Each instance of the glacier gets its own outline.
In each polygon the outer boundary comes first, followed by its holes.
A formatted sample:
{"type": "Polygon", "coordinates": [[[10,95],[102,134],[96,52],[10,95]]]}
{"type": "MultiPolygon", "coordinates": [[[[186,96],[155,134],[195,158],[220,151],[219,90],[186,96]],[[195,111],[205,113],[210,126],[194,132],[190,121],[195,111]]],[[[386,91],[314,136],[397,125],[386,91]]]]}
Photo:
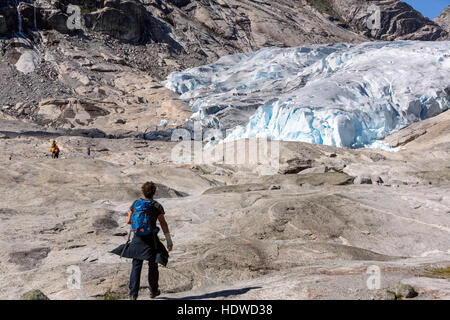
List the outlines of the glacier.
{"type": "Polygon", "coordinates": [[[189,103],[194,113],[193,119],[199,120],[207,127],[226,130],[226,141],[248,138],[264,137],[270,139],[288,141],[301,141],[310,143],[355,148],[381,145],[376,141],[413,123],[439,114],[449,108],[450,90],[450,41],[433,42],[411,41],[390,42],[372,42],[357,44],[308,45],[294,48],[265,48],[253,53],[245,53],[223,57],[214,63],[170,74],[163,84],[169,89],[179,94],[181,99],[189,103]]]}

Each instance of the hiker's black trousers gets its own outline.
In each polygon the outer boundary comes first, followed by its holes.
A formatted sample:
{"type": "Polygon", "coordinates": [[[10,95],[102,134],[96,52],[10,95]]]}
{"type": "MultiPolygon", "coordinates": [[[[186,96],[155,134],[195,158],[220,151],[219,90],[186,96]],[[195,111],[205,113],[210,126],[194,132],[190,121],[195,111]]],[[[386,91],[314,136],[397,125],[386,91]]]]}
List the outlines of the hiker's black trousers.
{"type": "MultiPolygon", "coordinates": [[[[130,292],[130,297],[134,297],[137,298],[138,296],[140,285],[140,280],[143,263],[143,260],[133,259],[132,264],[132,269],[130,277],[130,282],[129,286],[130,292]]],[[[159,272],[157,263],[150,261],[149,260],[148,280],[150,292],[155,293],[158,291],[159,272]]]]}

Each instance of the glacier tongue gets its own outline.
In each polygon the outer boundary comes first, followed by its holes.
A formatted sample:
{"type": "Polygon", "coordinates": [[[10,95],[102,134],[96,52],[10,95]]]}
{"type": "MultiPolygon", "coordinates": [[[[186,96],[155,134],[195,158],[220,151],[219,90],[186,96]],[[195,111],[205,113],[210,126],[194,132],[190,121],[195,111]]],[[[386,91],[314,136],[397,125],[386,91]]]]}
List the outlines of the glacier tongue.
{"type": "Polygon", "coordinates": [[[216,63],[170,74],[164,85],[178,94],[191,105],[196,117],[213,124],[218,123],[219,128],[228,129],[226,140],[230,141],[243,138],[266,137],[270,139],[305,142],[355,148],[369,145],[391,133],[412,123],[438,114],[450,108],[450,41],[432,42],[400,41],[396,42],[373,42],[356,45],[344,44],[322,45],[311,45],[294,48],[266,48],[251,54],[240,54],[221,58],[216,63]]]}

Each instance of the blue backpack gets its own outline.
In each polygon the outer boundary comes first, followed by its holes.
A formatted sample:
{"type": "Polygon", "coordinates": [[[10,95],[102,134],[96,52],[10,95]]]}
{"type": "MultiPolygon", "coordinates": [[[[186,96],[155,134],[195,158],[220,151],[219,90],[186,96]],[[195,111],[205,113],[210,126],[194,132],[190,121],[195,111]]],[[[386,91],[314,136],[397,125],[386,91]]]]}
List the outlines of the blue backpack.
{"type": "Polygon", "coordinates": [[[143,236],[151,234],[154,231],[158,232],[159,228],[157,226],[156,230],[152,230],[150,225],[151,221],[151,206],[157,202],[155,201],[149,201],[140,199],[134,202],[132,207],[131,224],[131,229],[136,235],[143,236]]]}

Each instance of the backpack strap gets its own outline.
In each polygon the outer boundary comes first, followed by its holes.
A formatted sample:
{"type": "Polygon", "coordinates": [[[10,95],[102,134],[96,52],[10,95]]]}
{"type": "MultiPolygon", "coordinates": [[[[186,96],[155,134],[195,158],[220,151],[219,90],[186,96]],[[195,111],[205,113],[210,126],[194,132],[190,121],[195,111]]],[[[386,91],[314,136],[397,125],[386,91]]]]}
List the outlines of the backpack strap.
{"type": "Polygon", "coordinates": [[[127,220],[127,224],[130,224],[130,230],[134,231],[131,226],[132,225],[131,220],[131,216],[135,214],[135,209],[134,207],[136,203],[139,199],[137,200],[135,200],[131,206],[129,211],[128,214],[127,220]]]}
{"type": "MultiPolygon", "coordinates": [[[[141,200],[149,202],[149,208],[150,209],[151,209],[151,205],[152,206],[157,202],[154,200],[150,200],[152,201],[148,200],[141,199],[141,200]]],[[[147,212],[145,213],[150,213],[150,212],[151,211],[149,210],[149,212],[147,212]]]]}

